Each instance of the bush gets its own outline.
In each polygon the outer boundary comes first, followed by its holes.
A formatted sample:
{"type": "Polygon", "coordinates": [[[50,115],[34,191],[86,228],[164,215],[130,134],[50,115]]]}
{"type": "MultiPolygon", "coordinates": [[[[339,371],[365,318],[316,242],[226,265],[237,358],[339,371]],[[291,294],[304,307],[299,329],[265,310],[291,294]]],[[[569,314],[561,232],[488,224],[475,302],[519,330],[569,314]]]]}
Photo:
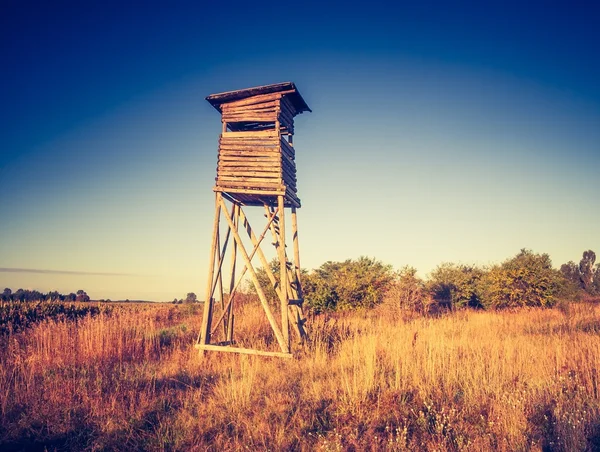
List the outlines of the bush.
{"type": "Polygon", "coordinates": [[[565,280],[561,273],[553,268],[551,260],[548,254],[535,254],[530,250],[522,249],[516,256],[499,265],[493,266],[482,279],[482,302],[485,307],[502,308],[509,308],[526,306],[551,307],[557,301],[557,297],[565,287],[565,280]]]}
{"type": "Polygon", "coordinates": [[[343,262],[327,262],[304,278],[304,292],[307,305],[318,312],[325,310],[343,310],[373,307],[381,302],[393,279],[393,274],[391,266],[367,257],[361,257],[356,260],[347,260],[343,262]]]}
{"type": "Polygon", "coordinates": [[[431,274],[428,281],[427,288],[431,295],[438,305],[445,305],[451,308],[474,307],[481,307],[480,281],[484,273],[481,269],[475,267],[450,263],[445,263],[438,266],[431,274]]]}

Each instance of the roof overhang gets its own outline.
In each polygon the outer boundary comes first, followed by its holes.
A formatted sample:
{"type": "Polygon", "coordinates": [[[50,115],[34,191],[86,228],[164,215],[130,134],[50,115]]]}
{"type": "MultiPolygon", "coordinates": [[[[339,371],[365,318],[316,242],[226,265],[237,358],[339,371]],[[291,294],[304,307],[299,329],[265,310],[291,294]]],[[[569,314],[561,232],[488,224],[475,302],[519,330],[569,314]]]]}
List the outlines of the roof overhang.
{"type": "Polygon", "coordinates": [[[258,95],[275,93],[280,92],[286,92],[285,96],[293,105],[298,115],[305,111],[312,112],[300,94],[293,82],[284,82],[275,84],[261,86],[209,95],[206,99],[217,111],[221,112],[221,105],[226,103],[240,100],[258,95]]]}

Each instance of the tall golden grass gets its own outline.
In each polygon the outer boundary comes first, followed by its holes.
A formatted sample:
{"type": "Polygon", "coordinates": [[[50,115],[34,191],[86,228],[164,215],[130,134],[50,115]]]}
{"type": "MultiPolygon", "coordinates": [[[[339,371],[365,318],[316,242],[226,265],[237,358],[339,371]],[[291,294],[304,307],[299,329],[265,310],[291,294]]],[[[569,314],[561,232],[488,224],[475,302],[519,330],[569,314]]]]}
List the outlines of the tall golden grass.
{"type": "MultiPolygon", "coordinates": [[[[600,306],[575,304],[552,310],[533,309],[510,312],[458,312],[438,318],[401,319],[382,310],[311,319],[312,344],[294,360],[228,354],[208,353],[202,360],[193,345],[202,316],[197,306],[124,306],[107,313],[75,322],[47,322],[3,339],[0,355],[0,449],[143,450],[449,450],[453,451],[600,450],[600,306]]],[[[268,326],[258,307],[248,304],[237,318],[239,335],[246,335],[246,345],[265,346],[269,343],[268,326]]]]}

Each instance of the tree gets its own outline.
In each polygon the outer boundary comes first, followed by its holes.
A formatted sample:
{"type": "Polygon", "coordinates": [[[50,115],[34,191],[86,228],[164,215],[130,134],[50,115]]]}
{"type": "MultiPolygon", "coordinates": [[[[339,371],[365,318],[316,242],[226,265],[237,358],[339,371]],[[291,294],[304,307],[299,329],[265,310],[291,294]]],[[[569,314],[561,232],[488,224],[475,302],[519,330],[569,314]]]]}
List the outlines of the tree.
{"type": "Polygon", "coordinates": [[[388,292],[386,298],[403,310],[421,313],[426,312],[429,302],[429,297],[425,288],[425,284],[423,280],[416,276],[417,271],[414,267],[406,266],[399,271],[388,292]]]}
{"type": "Polygon", "coordinates": [[[571,261],[561,265],[560,270],[565,279],[575,285],[579,288],[581,285],[581,281],[579,267],[575,262],[571,261]]]}
{"type": "Polygon", "coordinates": [[[198,302],[196,294],[192,292],[191,292],[187,294],[185,301],[185,303],[196,303],[198,302]]]}
{"type": "Polygon", "coordinates": [[[594,295],[600,295],[600,264],[597,264],[595,269],[593,282],[591,290],[592,289],[591,293],[594,295]]]}
{"type": "Polygon", "coordinates": [[[480,281],[484,273],[481,269],[473,266],[461,265],[450,263],[445,263],[440,265],[430,274],[427,287],[435,301],[440,305],[448,305],[453,308],[470,307],[481,307],[480,297],[480,281]]]}
{"type": "Polygon", "coordinates": [[[600,294],[600,281],[597,280],[600,278],[599,265],[594,266],[596,259],[595,253],[591,250],[586,250],[583,255],[578,265],[571,261],[562,265],[560,270],[565,279],[570,282],[572,288],[582,289],[589,294],[593,295],[600,294]]]}
{"type": "Polygon", "coordinates": [[[594,283],[595,272],[594,265],[596,258],[596,254],[591,250],[589,250],[584,252],[581,260],[579,264],[579,270],[581,281],[582,288],[587,292],[590,293],[592,290],[594,283]]]}
{"type": "Polygon", "coordinates": [[[516,256],[499,265],[493,266],[482,279],[482,302],[484,306],[496,308],[508,308],[524,306],[536,306],[551,307],[555,302],[557,296],[564,287],[564,279],[560,272],[553,269],[550,257],[546,254],[535,254],[530,250],[522,249],[516,256]]]}
{"type": "Polygon", "coordinates": [[[1,296],[2,301],[7,302],[12,301],[12,292],[10,288],[5,288],[1,296]]]}
{"type": "Polygon", "coordinates": [[[89,302],[90,300],[90,298],[85,291],[80,289],[81,290],[78,290],[76,294],[75,301],[82,302],[89,302]]]}

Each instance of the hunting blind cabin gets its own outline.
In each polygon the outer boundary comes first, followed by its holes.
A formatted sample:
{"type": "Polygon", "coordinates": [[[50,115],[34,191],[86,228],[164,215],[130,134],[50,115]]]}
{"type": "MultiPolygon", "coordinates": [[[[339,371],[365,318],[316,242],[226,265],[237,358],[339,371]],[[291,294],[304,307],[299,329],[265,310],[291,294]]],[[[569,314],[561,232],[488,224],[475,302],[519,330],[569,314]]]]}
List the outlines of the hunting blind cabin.
{"type": "Polygon", "coordinates": [[[203,318],[197,346],[201,351],[222,351],[273,356],[291,357],[290,329],[294,330],[300,344],[307,339],[301,286],[297,220],[297,210],[301,205],[297,195],[295,153],[293,141],[295,115],[311,110],[292,82],[282,83],[210,95],[206,99],[222,116],[222,131],[219,141],[216,184],[213,189],[215,193],[215,213],[203,318]],[[250,277],[279,347],[280,351],[257,350],[238,346],[239,341],[234,335],[236,296],[246,274],[250,277]],[[252,262],[253,257],[258,258],[278,298],[275,303],[268,299],[266,288],[262,286],[252,262]],[[275,275],[261,246],[267,234],[272,236],[279,266],[279,275],[275,275]],[[266,223],[257,235],[250,225],[244,209],[259,208],[264,210],[266,223]],[[291,221],[293,256],[288,256],[286,248],[286,209],[291,210],[291,221]],[[239,231],[245,231],[248,236],[246,247],[239,231]],[[229,244],[228,268],[223,268],[229,244]],[[225,219],[225,229],[220,226],[221,216],[225,219]]]}

